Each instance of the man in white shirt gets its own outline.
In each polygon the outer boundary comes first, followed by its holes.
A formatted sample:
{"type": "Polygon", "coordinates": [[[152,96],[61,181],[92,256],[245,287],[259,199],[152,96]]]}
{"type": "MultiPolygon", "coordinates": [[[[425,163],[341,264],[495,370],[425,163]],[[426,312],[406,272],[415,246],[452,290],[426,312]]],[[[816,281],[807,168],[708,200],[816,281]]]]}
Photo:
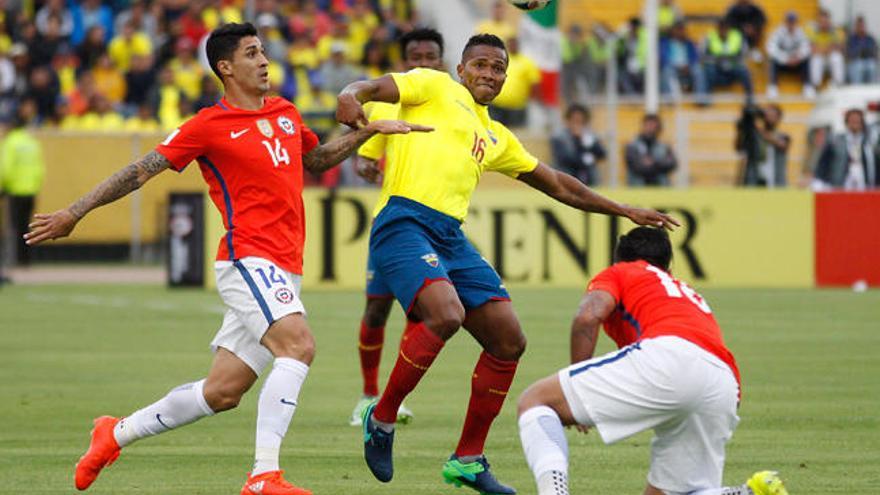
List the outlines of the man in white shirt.
{"type": "Polygon", "coordinates": [[[767,97],[773,99],[778,98],[778,75],[780,71],[799,74],[803,85],[803,93],[806,98],[815,98],[815,89],[809,81],[808,64],[811,53],[811,44],[803,29],[799,27],[797,14],[793,12],[788,12],[785,17],[785,23],[774,31],[767,42],[766,48],[770,61],[770,83],[767,90],[767,97]]]}

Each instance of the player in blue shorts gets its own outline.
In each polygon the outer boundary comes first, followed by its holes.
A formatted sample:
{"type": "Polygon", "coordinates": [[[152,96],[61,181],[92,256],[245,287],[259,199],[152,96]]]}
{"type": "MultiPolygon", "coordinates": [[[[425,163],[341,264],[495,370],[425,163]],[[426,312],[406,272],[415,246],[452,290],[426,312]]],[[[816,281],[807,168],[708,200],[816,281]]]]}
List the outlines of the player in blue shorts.
{"type": "MultiPolygon", "coordinates": [[[[368,255],[366,290],[366,304],[360,326],[358,346],[363,384],[362,394],[353,411],[350,420],[351,426],[361,426],[363,410],[378,398],[378,373],[384,341],[385,328],[394,298],[393,292],[375,267],[372,255],[368,255]]],[[[442,71],[443,39],[440,33],[432,29],[416,29],[403,35],[399,42],[407,70],[422,67],[442,71]]],[[[357,159],[357,170],[360,175],[371,182],[378,182],[381,178],[380,160],[386,155],[387,140],[374,136],[359,148],[357,159]]],[[[400,105],[381,102],[373,102],[365,105],[370,121],[395,118],[400,109],[400,105]]],[[[409,423],[414,413],[401,402],[397,416],[397,423],[409,423]]],[[[404,335],[423,322],[407,319],[404,335]]]]}
{"type": "Polygon", "coordinates": [[[502,407],[526,341],[501,279],[464,236],[461,228],[471,197],[482,172],[491,170],[513,177],[568,205],[584,211],[628,217],[639,225],[671,226],[676,223],[671,217],[653,210],[625,206],[598,195],[576,179],[537,161],[507,128],[489,118],[487,106],[500,91],[506,77],[508,55],[502,40],[492,35],[476,35],[468,41],[457,69],[460,84],[446,73],[423,68],[350,84],[338,97],[337,120],[355,128],[368,123],[361,104],[369,101],[400,102],[400,118],[436,128],[431,137],[389,138],[388,153],[395,158],[387,163],[378,212],[371,230],[370,247],[376,271],[380,273],[409,316],[425,324],[409,332],[401,344],[399,356],[380,400],[366,409],[363,422],[365,460],[378,480],[387,482],[393,477],[392,447],[397,409],[405,397],[413,390],[448,340],[463,326],[484,349],[473,372],[471,397],[458,446],[441,471],[448,483],[468,486],[484,494],[514,494],[515,490],[496,481],[482,452],[491,425],[502,407]]]}

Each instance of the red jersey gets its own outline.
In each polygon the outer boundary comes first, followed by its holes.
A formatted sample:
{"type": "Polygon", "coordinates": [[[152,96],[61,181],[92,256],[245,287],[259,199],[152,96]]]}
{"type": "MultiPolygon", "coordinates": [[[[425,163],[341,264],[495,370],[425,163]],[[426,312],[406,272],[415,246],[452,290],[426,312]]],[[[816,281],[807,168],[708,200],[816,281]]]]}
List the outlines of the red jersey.
{"type": "Polygon", "coordinates": [[[218,104],[202,110],[169,135],[155,150],[171,161],[172,168],[180,172],[193,160],[197,161],[203,176],[209,187],[210,197],[222,216],[227,233],[219,244],[217,260],[234,260],[250,256],[266,258],[288,271],[301,275],[305,234],[305,220],[302,196],[303,182],[302,156],[319,144],[317,136],[303,124],[300,114],[292,103],[280,97],[267,97],[261,110],[251,111],[234,108],[223,98],[218,104]]]}
{"type": "Polygon", "coordinates": [[[618,304],[616,309],[603,325],[607,334],[620,348],[645,339],[662,336],[676,336],[697,345],[717,357],[728,365],[739,383],[740,377],[734,357],[724,344],[721,331],[706,301],[685,283],[674,278],[667,272],[644,261],[619,262],[601,272],[591,282],[587,290],[602,290],[610,293],[618,304]]]}

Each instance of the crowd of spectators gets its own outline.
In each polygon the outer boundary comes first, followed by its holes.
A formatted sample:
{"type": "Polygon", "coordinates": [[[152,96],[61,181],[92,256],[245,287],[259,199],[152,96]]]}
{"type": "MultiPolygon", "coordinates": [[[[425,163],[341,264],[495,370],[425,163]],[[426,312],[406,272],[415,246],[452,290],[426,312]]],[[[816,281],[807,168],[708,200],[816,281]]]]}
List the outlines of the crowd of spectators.
{"type": "Polygon", "coordinates": [[[36,120],[42,125],[74,130],[101,131],[155,131],[172,129],[203,107],[213,105],[220,97],[219,83],[200,56],[208,33],[221,23],[254,19],[270,61],[270,79],[276,92],[294,101],[316,130],[326,132],[332,125],[325,116],[335,108],[335,94],[349,82],[399,68],[400,54],[395,41],[401,33],[412,30],[416,15],[408,0],[257,0],[249,3],[242,0],[48,0],[16,3],[0,0],[0,122],[11,123],[20,101],[33,101],[37,109],[36,120]]]}
{"type": "MultiPolygon", "coordinates": [[[[701,41],[695,40],[688,33],[689,21],[705,23],[708,18],[687,19],[673,0],[661,0],[658,20],[660,35],[659,46],[662,93],[676,96],[691,91],[699,104],[710,103],[709,94],[716,88],[739,84],[748,98],[752,95],[753,70],[766,70],[769,78],[767,97],[777,98],[779,94],[777,81],[780,73],[792,73],[801,80],[804,97],[812,98],[827,79],[832,85],[877,83],[878,54],[876,38],[868,31],[864,17],[856,16],[850,26],[835,26],[828,11],[820,10],[817,18],[803,24],[795,12],[787,13],[782,24],[768,32],[767,17],[762,8],[752,0],[734,0],[726,12],[720,13],[701,41]]],[[[641,18],[633,17],[615,33],[606,25],[597,22],[588,32],[580,25],[571,26],[562,41],[563,70],[563,93],[569,101],[582,101],[578,91],[598,92],[604,89],[604,69],[610,57],[616,64],[618,90],[623,94],[640,94],[644,89],[644,76],[648,39],[641,18]]]]}

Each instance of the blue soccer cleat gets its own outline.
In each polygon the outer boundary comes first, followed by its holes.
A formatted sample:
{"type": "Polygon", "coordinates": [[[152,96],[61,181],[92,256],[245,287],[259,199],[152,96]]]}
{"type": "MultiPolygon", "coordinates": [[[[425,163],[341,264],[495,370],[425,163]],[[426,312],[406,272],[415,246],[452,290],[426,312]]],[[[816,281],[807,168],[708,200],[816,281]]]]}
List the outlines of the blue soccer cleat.
{"type": "Polygon", "coordinates": [[[518,492],[512,488],[499,483],[490,470],[490,466],[484,455],[474,462],[468,463],[463,463],[453,454],[448,461],[444,464],[442,472],[443,477],[446,483],[452,484],[457,487],[466,486],[478,491],[482,495],[514,495],[518,492]]]}
{"type": "Polygon", "coordinates": [[[370,470],[376,479],[382,482],[389,482],[393,476],[393,462],[392,451],[394,435],[393,431],[388,433],[373,425],[371,418],[376,405],[377,404],[373,403],[364,409],[362,420],[364,439],[364,458],[370,470]]]}

